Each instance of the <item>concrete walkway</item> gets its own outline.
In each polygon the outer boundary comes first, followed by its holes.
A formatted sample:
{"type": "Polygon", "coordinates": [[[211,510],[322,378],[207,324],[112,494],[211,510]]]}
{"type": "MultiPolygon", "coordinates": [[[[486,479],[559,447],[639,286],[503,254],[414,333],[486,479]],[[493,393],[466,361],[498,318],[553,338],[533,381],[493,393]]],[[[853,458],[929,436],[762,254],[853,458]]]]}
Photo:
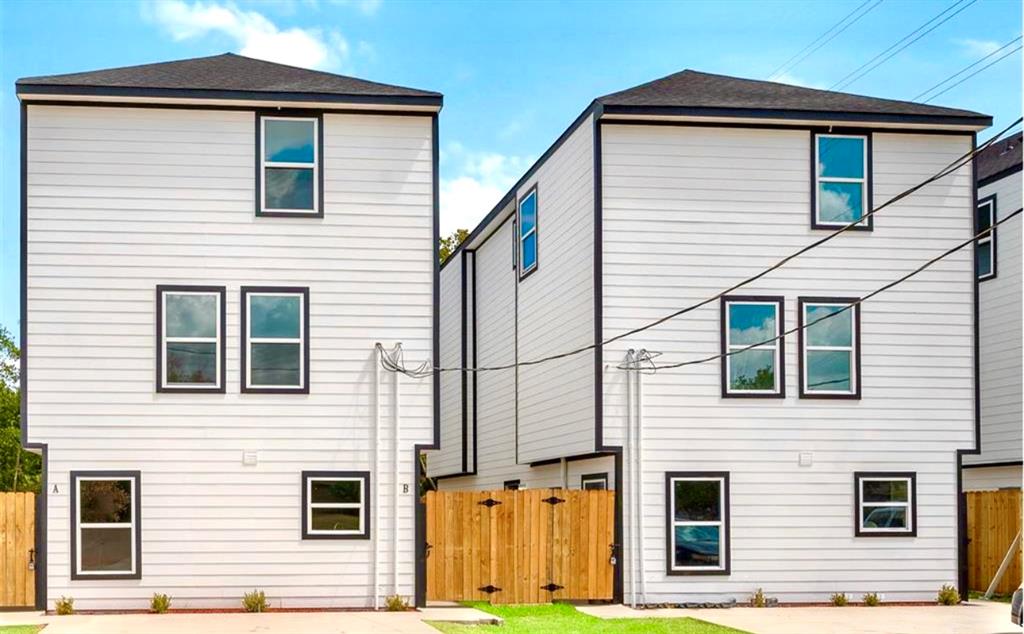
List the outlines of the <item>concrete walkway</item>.
{"type": "Polygon", "coordinates": [[[501,622],[493,616],[471,608],[459,607],[430,607],[417,612],[302,612],[250,614],[242,613],[197,613],[81,615],[61,616],[47,615],[37,612],[0,612],[0,627],[8,625],[47,624],[43,634],[294,634],[439,634],[424,621],[457,622],[471,624],[501,622]]]}
{"type": "Polygon", "coordinates": [[[581,612],[602,618],[688,617],[735,628],[756,634],[1016,634],[1023,631],[1010,623],[1010,606],[1005,603],[973,601],[959,606],[881,606],[872,608],[860,607],[807,607],[704,609],[666,609],[636,610],[620,605],[592,606],[577,606],[581,612]]]}

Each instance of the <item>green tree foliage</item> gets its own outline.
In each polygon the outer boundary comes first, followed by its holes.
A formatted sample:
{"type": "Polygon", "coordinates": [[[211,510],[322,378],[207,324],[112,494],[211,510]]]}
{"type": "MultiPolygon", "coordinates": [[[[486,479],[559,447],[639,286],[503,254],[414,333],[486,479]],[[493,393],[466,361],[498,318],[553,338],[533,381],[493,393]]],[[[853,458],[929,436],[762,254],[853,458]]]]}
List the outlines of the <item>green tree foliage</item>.
{"type": "Polygon", "coordinates": [[[743,389],[762,390],[772,390],[775,386],[774,369],[766,367],[758,369],[753,379],[743,376],[734,378],[732,382],[732,388],[735,390],[743,389]]]}
{"type": "Polygon", "coordinates": [[[462,242],[468,237],[469,233],[468,229],[458,229],[448,236],[439,238],[439,257],[442,264],[446,261],[462,242]]]}
{"type": "Polygon", "coordinates": [[[41,457],[21,449],[20,436],[20,351],[6,327],[0,326],[0,491],[40,491],[41,473],[41,457]]]}

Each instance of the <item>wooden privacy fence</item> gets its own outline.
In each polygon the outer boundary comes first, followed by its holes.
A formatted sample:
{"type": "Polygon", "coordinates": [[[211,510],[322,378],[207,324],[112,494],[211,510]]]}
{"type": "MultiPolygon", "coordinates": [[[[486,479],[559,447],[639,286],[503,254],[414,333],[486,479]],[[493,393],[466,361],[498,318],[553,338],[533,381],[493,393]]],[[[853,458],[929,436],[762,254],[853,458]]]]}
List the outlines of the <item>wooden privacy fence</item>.
{"type": "Polygon", "coordinates": [[[427,600],[479,600],[503,604],[549,602],[555,600],[611,599],[613,591],[614,491],[591,490],[536,489],[513,491],[450,491],[428,492],[426,496],[427,535],[427,600]]]}
{"type": "Polygon", "coordinates": [[[34,493],[0,492],[0,607],[4,608],[33,606],[35,602],[35,574],[33,570],[35,550],[35,517],[36,497],[34,493]]]}
{"type": "MultiPolygon", "coordinates": [[[[984,592],[992,580],[1022,524],[1022,493],[1020,489],[1008,490],[967,492],[968,572],[969,589],[984,592]]],[[[997,593],[1008,594],[1017,589],[1022,579],[1022,550],[1019,543],[1014,558],[996,589],[997,593]]]]}

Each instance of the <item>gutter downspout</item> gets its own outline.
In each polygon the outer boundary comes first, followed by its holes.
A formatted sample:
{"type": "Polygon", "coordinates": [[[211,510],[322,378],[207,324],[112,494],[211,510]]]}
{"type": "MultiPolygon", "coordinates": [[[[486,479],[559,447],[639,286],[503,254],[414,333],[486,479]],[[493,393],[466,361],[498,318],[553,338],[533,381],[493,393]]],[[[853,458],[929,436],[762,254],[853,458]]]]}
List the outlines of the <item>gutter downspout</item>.
{"type": "Polygon", "coordinates": [[[399,477],[400,473],[399,462],[399,430],[400,408],[400,389],[399,372],[393,372],[393,463],[395,478],[392,497],[393,503],[392,513],[393,543],[393,595],[399,595],[399,532],[398,528],[399,516],[399,477]]]}
{"type": "Polygon", "coordinates": [[[562,488],[567,491],[569,487],[568,482],[568,462],[564,457],[560,459],[562,488]]]}
{"type": "Polygon", "coordinates": [[[646,604],[646,580],[645,565],[643,553],[644,537],[644,528],[643,505],[644,500],[643,481],[643,436],[642,399],[643,393],[642,384],[641,359],[647,357],[647,350],[641,350],[637,357],[635,400],[636,411],[635,415],[636,431],[635,437],[636,451],[636,482],[638,534],[639,550],[638,565],[639,563],[640,594],[641,604],[646,604]]]}
{"type": "Polygon", "coordinates": [[[628,462],[623,470],[627,477],[628,486],[622,486],[626,483],[617,483],[623,492],[624,500],[624,528],[628,535],[628,539],[623,540],[629,547],[624,549],[624,571],[629,590],[628,593],[630,606],[636,608],[635,564],[634,560],[635,556],[633,535],[634,529],[632,511],[634,507],[633,497],[631,493],[633,477],[632,473],[633,463],[632,451],[633,439],[633,384],[631,373],[634,357],[634,349],[629,349],[626,355],[625,364],[627,368],[626,373],[626,450],[624,459],[628,462]]]}
{"type": "Polygon", "coordinates": [[[372,511],[373,567],[373,609],[377,611],[380,607],[380,585],[379,581],[380,555],[380,513],[379,492],[381,484],[380,477],[379,458],[381,415],[381,398],[380,379],[382,352],[378,343],[375,347],[374,382],[374,435],[372,465],[372,480],[373,485],[372,498],[372,511]]]}

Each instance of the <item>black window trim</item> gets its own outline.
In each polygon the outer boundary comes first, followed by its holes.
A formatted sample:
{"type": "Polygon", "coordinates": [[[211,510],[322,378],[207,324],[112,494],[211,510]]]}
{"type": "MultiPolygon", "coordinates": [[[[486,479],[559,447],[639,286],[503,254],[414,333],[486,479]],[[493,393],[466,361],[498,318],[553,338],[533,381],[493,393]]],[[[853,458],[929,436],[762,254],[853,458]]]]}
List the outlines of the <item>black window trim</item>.
{"type": "Polygon", "coordinates": [[[227,338],[226,329],[226,287],[222,286],[190,285],[156,285],[156,373],[155,377],[156,393],[181,393],[185,394],[208,393],[217,393],[224,394],[226,390],[226,342],[227,338]],[[164,336],[163,332],[164,294],[176,292],[213,293],[219,293],[220,312],[218,316],[220,333],[218,345],[219,365],[219,386],[211,387],[201,387],[192,385],[185,387],[175,387],[164,385],[163,377],[164,363],[164,336]]]}
{"type": "Polygon", "coordinates": [[[666,576],[727,576],[731,574],[731,516],[730,471],[670,471],[665,473],[665,507],[666,541],[665,545],[666,555],[666,576]],[[722,510],[722,525],[724,529],[724,560],[722,568],[711,570],[687,570],[674,568],[673,544],[674,544],[673,481],[679,478],[721,480],[723,489],[722,494],[723,503],[722,510]]]}
{"type": "Polygon", "coordinates": [[[609,490],[609,476],[608,472],[599,472],[601,473],[582,474],[580,477],[580,490],[586,490],[585,484],[588,482],[599,481],[603,481],[604,485],[604,490],[609,490]]]}
{"type": "Polygon", "coordinates": [[[520,490],[521,486],[521,479],[512,479],[510,480],[505,480],[503,483],[503,490],[520,490]]]}
{"type": "Polygon", "coordinates": [[[720,298],[720,352],[722,356],[720,366],[720,384],[721,398],[727,398],[784,399],[786,395],[785,356],[785,336],[781,337],[774,342],[777,349],[776,370],[778,377],[778,389],[773,392],[759,392],[729,391],[729,356],[726,356],[729,350],[728,341],[727,318],[728,307],[730,303],[775,303],[777,307],[776,312],[777,334],[785,333],[785,300],[784,296],[728,295],[720,298]]]}
{"type": "Polygon", "coordinates": [[[309,394],[310,361],[309,356],[310,345],[309,306],[310,287],[262,286],[243,286],[240,290],[241,309],[240,318],[240,375],[239,380],[241,393],[260,394],[309,394]],[[274,293],[302,295],[302,316],[303,322],[302,333],[302,351],[303,361],[300,370],[302,378],[302,385],[297,387],[252,387],[248,385],[247,369],[249,341],[248,330],[248,295],[263,293],[274,293]]]}
{"type": "MultiPolygon", "coordinates": [[[[991,229],[986,236],[979,238],[975,244],[975,253],[982,241],[986,240],[991,244],[990,255],[991,272],[986,275],[980,275],[977,269],[977,257],[975,257],[975,274],[979,282],[983,282],[997,278],[997,239],[998,227],[991,229]]],[[[990,221],[989,226],[992,227],[997,221],[998,206],[997,199],[997,194],[993,194],[979,199],[976,206],[976,210],[974,231],[975,235],[981,231],[980,225],[977,221],[977,214],[983,205],[988,205],[990,210],[990,221]]]]}
{"type": "Polygon", "coordinates": [[[322,110],[302,109],[260,109],[255,112],[255,195],[254,204],[256,217],[281,218],[324,218],[324,119],[322,110]],[[289,212],[281,211],[263,211],[263,118],[275,118],[316,119],[316,144],[314,169],[316,173],[315,185],[317,202],[314,210],[289,212]]]}
{"type": "Polygon", "coordinates": [[[805,304],[851,304],[855,302],[859,302],[860,298],[848,297],[834,297],[800,296],[797,301],[798,319],[798,378],[799,398],[803,399],[846,400],[858,400],[862,398],[862,382],[861,353],[862,346],[861,311],[861,303],[856,304],[849,310],[853,311],[854,346],[853,353],[853,372],[851,376],[854,382],[854,391],[850,393],[822,393],[805,390],[805,372],[804,349],[806,340],[804,327],[805,313],[805,304]]]}
{"type": "Polygon", "coordinates": [[[371,479],[369,471],[338,470],[302,470],[301,475],[301,540],[371,540],[371,502],[373,497],[371,489],[371,479]],[[311,533],[309,529],[310,511],[309,488],[310,480],[327,479],[333,478],[359,479],[363,481],[362,487],[363,499],[361,503],[363,516],[362,529],[359,533],[343,534],[319,533],[311,533]]]}
{"type": "Polygon", "coordinates": [[[70,574],[71,581],[86,580],[137,580],[142,578],[142,566],[141,483],[141,470],[71,470],[70,475],[70,574]],[[88,479],[95,478],[126,480],[134,480],[132,504],[132,522],[134,546],[134,573],[103,573],[99,574],[83,573],[78,570],[78,533],[79,515],[78,499],[79,479],[88,479]]]}
{"type": "Polygon", "coordinates": [[[522,281],[531,275],[539,269],[539,253],[540,249],[539,230],[540,207],[539,202],[539,183],[534,183],[523,195],[517,198],[516,202],[515,219],[516,258],[518,273],[518,280],[522,281]],[[522,262],[523,258],[523,237],[521,233],[521,204],[533,194],[535,201],[535,223],[533,234],[535,236],[536,250],[534,265],[527,270],[523,270],[522,262]]]}
{"type": "MultiPolygon", "coordinates": [[[[824,223],[818,221],[818,168],[817,149],[819,136],[853,136],[865,138],[866,166],[864,200],[864,213],[870,213],[873,209],[873,131],[857,128],[833,128],[812,128],[810,135],[810,218],[812,230],[833,230],[843,227],[848,223],[824,223]]],[[[873,231],[873,215],[867,217],[866,223],[856,225],[850,228],[851,231],[873,231]]]]}
{"type": "Polygon", "coordinates": [[[868,471],[855,471],[854,476],[854,493],[853,497],[854,529],[855,537],[887,538],[896,538],[917,537],[918,526],[917,513],[917,499],[916,472],[868,471]],[[865,478],[888,479],[909,479],[910,484],[909,491],[909,508],[910,530],[906,531],[884,531],[865,529],[861,528],[861,480],[865,478]]]}

